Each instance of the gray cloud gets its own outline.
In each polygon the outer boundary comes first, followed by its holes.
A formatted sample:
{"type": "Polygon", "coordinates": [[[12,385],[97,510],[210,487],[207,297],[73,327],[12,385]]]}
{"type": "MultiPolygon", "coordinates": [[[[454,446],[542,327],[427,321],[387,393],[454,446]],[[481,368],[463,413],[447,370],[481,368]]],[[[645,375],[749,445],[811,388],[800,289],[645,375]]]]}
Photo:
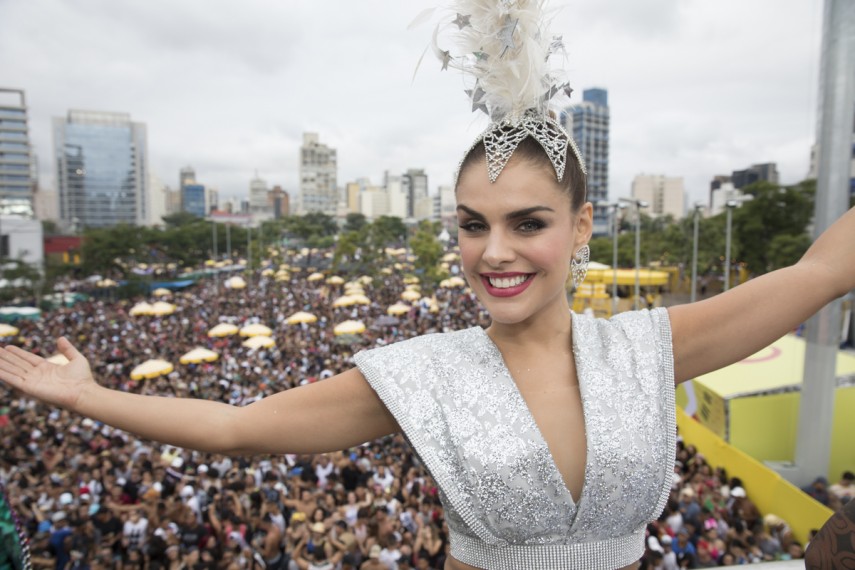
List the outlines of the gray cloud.
{"type": "MultiPolygon", "coordinates": [[[[431,32],[429,24],[407,32],[407,23],[432,2],[346,1],[294,2],[204,0],[129,2],[101,0],[3,0],[0,4],[0,79],[4,86],[25,88],[30,106],[31,132],[46,184],[52,180],[50,119],[77,108],[127,112],[148,125],[151,168],[167,183],[176,185],[179,167],[193,164],[200,180],[227,195],[244,195],[255,169],[270,182],[294,191],[297,186],[297,155],[303,131],[314,131],[340,152],[340,184],[364,175],[379,183],[384,170],[399,172],[411,167],[426,167],[433,187],[450,182],[460,154],[485,124],[468,111],[460,77],[444,71],[428,53],[414,80],[413,73],[431,32]]],[[[786,183],[805,175],[814,125],[821,6],[818,0],[720,0],[712,3],[671,0],[574,0],[555,11],[553,30],[563,34],[568,50],[568,74],[577,94],[589,86],[608,87],[612,114],[611,196],[626,195],[633,175],[645,171],[685,177],[693,200],[705,196],[710,176],[764,161],[777,161],[786,183]]]]}

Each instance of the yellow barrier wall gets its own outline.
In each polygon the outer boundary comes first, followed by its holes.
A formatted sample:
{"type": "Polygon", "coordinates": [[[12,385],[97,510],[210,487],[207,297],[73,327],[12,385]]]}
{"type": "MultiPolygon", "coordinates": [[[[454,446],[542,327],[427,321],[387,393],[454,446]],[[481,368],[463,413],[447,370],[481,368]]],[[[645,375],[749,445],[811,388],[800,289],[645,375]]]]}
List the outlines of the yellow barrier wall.
{"type": "Polygon", "coordinates": [[[763,514],[773,513],[783,518],[792,529],[795,537],[804,545],[807,541],[811,530],[820,528],[834,512],[822,505],[785,480],[778,474],[719,438],[708,429],[685,414],[681,409],[677,407],[677,421],[681,436],[686,443],[694,445],[705,457],[711,465],[724,467],[730,476],[738,477],[742,480],[749,497],[763,514]]]}
{"type": "MultiPolygon", "coordinates": [[[[799,409],[800,394],[796,392],[735,398],[728,401],[730,425],[730,434],[729,443],[759,461],[793,461],[796,439],[799,409]]],[[[817,468],[817,475],[822,474],[822,470],[817,468]]]]}
{"type": "Polygon", "coordinates": [[[829,473],[828,478],[831,483],[837,482],[843,472],[847,470],[855,472],[855,445],[853,445],[853,434],[855,434],[855,387],[836,388],[835,395],[834,415],[832,428],[831,451],[831,458],[829,464],[829,473]]]}

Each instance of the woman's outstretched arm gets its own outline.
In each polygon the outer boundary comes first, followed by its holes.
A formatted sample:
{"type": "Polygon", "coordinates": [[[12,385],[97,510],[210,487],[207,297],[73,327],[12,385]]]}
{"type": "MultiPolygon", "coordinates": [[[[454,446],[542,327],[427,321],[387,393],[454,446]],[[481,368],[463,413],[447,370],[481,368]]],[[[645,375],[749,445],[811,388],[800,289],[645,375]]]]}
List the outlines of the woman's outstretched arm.
{"type": "Polygon", "coordinates": [[[696,303],[671,307],[669,311],[672,326],[676,381],[681,382],[733,363],[756,352],[790,331],[828,303],[855,288],[855,207],[845,214],[823,233],[795,265],[760,276],[712,298],[696,303]]]}
{"type": "Polygon", "coordinates": [[[343,449],[398,431],[397,423],[358,370],[353,369],[323,381],[281,392],[245,407],[237,407],[222,403],[197,399],[145,396],[107,389],[95,383],[87,360],[64,337],[58,340],[59,351],[70,360],[67,365],[57,365],[17,347],[11,346],[0,349],[0,381],[28,396],[36,398],[50,405],[61,407],[148,439],[190,449],[231,454],[272,453],[314,453],[343,449]]]}

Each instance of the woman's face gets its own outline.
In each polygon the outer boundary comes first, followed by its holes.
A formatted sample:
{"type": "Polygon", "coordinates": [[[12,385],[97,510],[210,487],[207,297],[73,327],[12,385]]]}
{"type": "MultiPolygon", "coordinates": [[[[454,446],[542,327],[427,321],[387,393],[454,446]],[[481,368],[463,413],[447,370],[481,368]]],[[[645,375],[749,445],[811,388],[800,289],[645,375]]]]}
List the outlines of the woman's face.
{"type": "Polygon", "coordinates": [[[545,168],[531,165],[528,161],[511,158],[494,184],[489,181],[485,167],[473,164],[460,174],[457,192],[457,213],[460,230],[458,236],[464,273],[473,290],[488,310],[494,322],[507,324],[520,323],[558,307],[567,310],[565,287],[571,259],[577,250],[589,240],[592,227],[592,206],[586,203],[578,212],[572,212],[570,197],[558,187],[553,172],[545,168]]]}

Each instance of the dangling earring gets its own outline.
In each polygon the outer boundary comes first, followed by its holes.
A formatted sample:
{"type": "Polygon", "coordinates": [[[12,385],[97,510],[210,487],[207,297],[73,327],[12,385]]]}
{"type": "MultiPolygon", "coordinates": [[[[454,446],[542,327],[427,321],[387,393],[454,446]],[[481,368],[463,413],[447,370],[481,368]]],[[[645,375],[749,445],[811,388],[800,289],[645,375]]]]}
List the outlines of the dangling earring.
{"type": "Polygon", "coordinates": [[[586,244],[579,248],[570,263],[570,268],[574,289],[578,289],[581,284],[584,280],[586,276],[588,268],[588,264],[590,259],[590,247],[586,244]]]}

